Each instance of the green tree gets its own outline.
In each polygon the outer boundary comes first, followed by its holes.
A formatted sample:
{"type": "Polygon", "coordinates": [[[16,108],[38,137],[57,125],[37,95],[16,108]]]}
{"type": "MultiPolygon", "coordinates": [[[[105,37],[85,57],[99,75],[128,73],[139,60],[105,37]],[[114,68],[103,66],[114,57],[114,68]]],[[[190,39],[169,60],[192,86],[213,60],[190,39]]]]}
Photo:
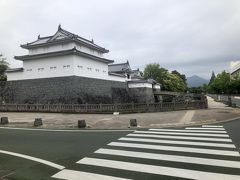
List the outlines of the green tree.
{"type": "Polygon", "coordinates": [[[210,79],[209,84],[210,85],[213,83],[216,77],[214,71],[212,71],[212,74],[210,79]]]}
{"type": "Polygon", "coordinates": [[[186,75],[180,73],[176,70],[175,70],[171,72],[173,73],[171,74],[174,74],[181,78],[186,85],[187,85],[187,82],[186,75]]]}
{"type": "Polygon", "coordinates": [[[231,77],[231,80],[229,89],[231,94],[239,94],[240,92],[240,76],[233,76],[235,77],[231,77]]]}
{"type": "Polygon", "coordinates": [[[203,91],[202,87],[189,87],[188,89],[189,93],[192,93],[201,94],[203,91]]]}
{"type": "Polygon", "coordinates": [[[207,93],[209,91],[209,87],[208,84],[203,84],[202,87],[202,91],[203,93],[207,93]]]}
{"type": "Polygon", "coordinates": [[[144,78],[151,78],[155,80],[162,85],[162,90],[171,91],[185,91],[186,89],[186,84],[185,84],[183,79],[180,76],[173,73],[169,73],[168,70],[160,66],[160,65],[156,63],[152,64],[147,64],[144,70],[144,78]]]}
{"type": "Polygon", "coordinates": [[[232,89],[231,88],[232,84],[230,74],[225,71],[224,71],[220,73],[219,73],[214,80],[210,85],[210,89],[212,92],[220,94],[221,93],[229,94],[230,93],[234,90],[232,89]]]}
{"type": "Polygon", "coordinates": [[[10,65],[5,61],[5,57],[4,59],[2,55],[0,55],[0,81],[6,81],[7,80],[6,71],[8,69],[8,65],[10,65]]]}
{"type": "Polygon", "coordinates": [[[145,69],[144,70],[143,75],[145,79],[150,78],[154,79],[155,80],[161,84],[163,85],[163,81],[166,77],[168,73],[168,70],[164,68],[162,68],[159,64],[155,63],[154,64],[150,64],[146,65],[145,69]]]}
{"type": "Polygon", "coordinates": [[[169,91],[182,92],[186,91],[186,85],[182,79],[178,76],[176,74],[168,73],[166,77],[163,81],[163,86],[165,90],[169,91]]]}
{"type": "Polygon", "coordinates": [[[6,82],[7,80],[6,71],[8,68],[8,64],[5,60],[1,54],[0,57],[0,102],[1,104],[4,100],[4,96],[6,89],[6,82]]]}

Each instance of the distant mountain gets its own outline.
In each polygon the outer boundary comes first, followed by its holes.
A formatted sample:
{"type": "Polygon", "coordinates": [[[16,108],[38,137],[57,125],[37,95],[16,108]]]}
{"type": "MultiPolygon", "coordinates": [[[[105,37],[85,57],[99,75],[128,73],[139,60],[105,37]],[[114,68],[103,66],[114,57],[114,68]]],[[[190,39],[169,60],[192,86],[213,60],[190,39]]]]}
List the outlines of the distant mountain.
{"type": "Polygon", "coordinates": [[[187,77],[187,81],[188,87],[198,87],[203,85],[204,84],[208,84],[209,82],[209,81],[196,75],[194,75],[190,77],[187,77]]]}

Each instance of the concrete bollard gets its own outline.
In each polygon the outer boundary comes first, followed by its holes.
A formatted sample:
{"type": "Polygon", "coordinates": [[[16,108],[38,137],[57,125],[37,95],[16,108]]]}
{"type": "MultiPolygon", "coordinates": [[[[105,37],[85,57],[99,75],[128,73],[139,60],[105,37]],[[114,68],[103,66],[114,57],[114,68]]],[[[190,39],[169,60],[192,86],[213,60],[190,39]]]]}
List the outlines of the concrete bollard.
{"type": "Polygon", "coordinates": [[[84,120],[78,120],[78,128],[85,128],[86,126],[86,121],[84,120]]]}
{"type": "Polygon", "coordinates": [[[9,123],[8,118],[9,117],[1,117],[1,123],[0,124],[8,124],[9,123]]]}
{"type": "Polygon", "coordinates": [[[42,126],[43,125],[42,118],[35,118],[34,125],[35,127],[40,126],[42,126]]]}
{"type": "Polygon", "coordinates": [[[137,120],[135,119],[130,119],[130,126],[135,127],[137,126],[137,120]]]}

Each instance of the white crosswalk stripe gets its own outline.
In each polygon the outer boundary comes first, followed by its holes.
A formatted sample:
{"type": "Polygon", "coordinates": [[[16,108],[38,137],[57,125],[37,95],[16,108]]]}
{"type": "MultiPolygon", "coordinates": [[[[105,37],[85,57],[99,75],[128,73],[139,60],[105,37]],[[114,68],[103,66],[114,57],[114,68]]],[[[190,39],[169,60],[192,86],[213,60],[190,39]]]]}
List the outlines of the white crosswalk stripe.
{"type": "Polygon", "coordinates": [[[199,133],[200,132],[209,133],[213,133],[224,134],[228,132],[225,131],[216,131],[210,130],[212,131],[208,130],[190,130],[186,129],[182,130],[181,128],[181,130],[175,129],[148,129],[151,131],[155,131],[170,132],[195,132],[199,133]]]}
{"type": "Polygon", "coordinates": [[[186,147],[176,146],[172,146],[154,145],[145,144],[131,143],[113,142],[112,142],[107,145],[112,146],[124,147],[133,148],[147,149],[158,150],[170,151],[183,152],[195,153],[206,154],[221,155],[230,156],[239,156],[239,155],[238,151],[219,150],[212,149],[196,148],[186,147]]]}
{"type": "Polygon", "coordinates": [[[138,171],[148,173],[163,175],[174,176],[185,178],[198,179],[211,180],[215,179],[222,180],[239,180],[240,176],[231,175],[218,173],[204,172],[200,171],[192,170],[177,168],[166,167],[153,165],[149,165],[134,163],[125,162],[112,160],[99,159],[95,158],[83,158],[83,159],[77,162],[77,163],[82,164],[98,166],[113,168],[118,169],[134,171],[138,171]]]}
{"type": "Polygon", "coordinates": [[[234,161],[222,160],[207,158],[201,158],[195,157],[183,156],[171,155],[152,153],[148,153],[133,151],[120,150],[108,149],[101,148],[94,153],[105,154],[114,155],[130,157],[134,157],[147,159],[162,160],[177,162],[193,163],[198,164],[208,165],[225,167],[238,168],[240,168],[240,162],[238,161],[234,161]]]}
{"type": "Polygon", "coordinates": [[[161,138],[173,139],[180,140],[178,139],[185,140],[196,140],[203,141],[218,142],[232,142],[232,140],[231,139],[223,138],[213,138],[201,137],[197,137],[181,136],[173,136],[161,135],[145,134],[138,134],[134,133],[136,134],[129,134],[126,136],[141,137],[146,137],[161,138]]]}
{"type": "Polygon", "coordinates": [[[226,130],[224,128],[210,127],[202,127],[198,128],[192,127],[188,127],[184,129],[191,130],[226,130]]]}
{"type": "Polygon", "coordinates": [[[240,179],[240,155],[235,146],[232,142],[223,126],[204,125],[201,127],[188,127],[184,129],[150,129],[147,131],[140,130],[136,131],[107,144],[107,148],[100,148],[94,152],[95,157],[86,157],[76,162],[77,163],[82,166],[95,167],[108,170],[109,171],[104,172],[100,170],[93,170],[93,172],[88,172],[65,169],[59,172],[52,177],[60,179],[76,180],[77,179],[100,179],[124,180],[124,178],[135,179],[141,179],[144,172],[146,177],[147,176],[153,175],[162,177],[172,177],[210,180],[214,179],[223,180],[236,180],[240,179]],[[122,173],[131,171],[134,172],[129,176],[122,176],[122,173]],[[121,170],[121,174],[107,174],[115,168],[115,173],[121,170]],[[217,170],[213,171],[209,166],[217,170]],[[218,168],[224,168],[225,172],[218,168]],[[193,168],[192,164],[198,167],[193,168]],[[230,173],[229,171],[234,171],[230,173]]]}
{"type": "Polygon", "coordinates": [[[120,178],[111,176],[107,176],[93,173],[89,173],[80,171],[64,169],[65,170],[63,170],[56,174],[52,176],[54,178],[70,180],[80,180],[78,179],[87,180],[129,180],[131,179],[120,178]]]}
{"type": "Polygon", "coordinates": [[[178,135],[183,136],[181,135],[188,136],[201,136],[216,137],[230,137],[226,134],[211,134],[203,133],[205,134],[201,133],[187,133],[171,132],[167,132],[151,131],[136,131],[133,133],[140,133],[153,134],[157,134],[172,135],[178,135]]]}
{"type": "Polygon", "coordinates": [[[127,141],[144,142],[155,143],[172,144],[189,145],[201,146],[216,147],[235,148],[235,145],[234,144],[230,144],[214,143],[201,142],[185,141],[181,141],[165,140],[148,139],[146,138],[124,138],[126,137],[118,139],[121,141],[127,141]]]}
{"type": "Polygon", "coordinates": [[[223,128],[223,126],[219,125],[202,125],[202,127],[206,127],[217,128],[223,128]]]}

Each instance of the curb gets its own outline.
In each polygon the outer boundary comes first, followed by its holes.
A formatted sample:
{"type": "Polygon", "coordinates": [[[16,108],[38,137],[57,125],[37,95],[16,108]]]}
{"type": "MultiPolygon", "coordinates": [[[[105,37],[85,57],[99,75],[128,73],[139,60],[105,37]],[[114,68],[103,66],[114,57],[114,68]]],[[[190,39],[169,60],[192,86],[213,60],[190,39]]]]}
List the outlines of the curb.
{"type": "Polygon", "coordinates": [[[233,118],[219,121],[214,120],[216,121],[212,122],[214,121],[206,122],[199,123],[197,122],[190,122],[186,124],[184,123],[167,124],[163,124],[159,126],[159,128],[170,127],[184,127],[193,126],[208,125],[215,124],[224,123],[237,120],[240,120],[240,117],[237,117],[233,118]]]}
{"type": "MultiPolygon", "coordinates": [[[[39,131],[54,132],[131,132],[137,130],[154,128],[155,126],[149,127],[142,127],[140,126],[132,128],[124,129],[81,129],[83,130],[77,129],[55,129],[37,128],[21,128],[5,126],[0,126],[0,129],[19,130],[39,131]]],[[[155,128],[172,128],[183,127],[193,126],[208,125],[215,124],[224,123],[237,120],[240,120],[240,117],[236,117],[234,118],[218,121],[214,120],[214,123],[213,121],[207,122],[201,122],[203,123],[196,122],[182,123],[178,123],[170,124],[172,123],[166,124],[162,124],[155,128]]]]}

